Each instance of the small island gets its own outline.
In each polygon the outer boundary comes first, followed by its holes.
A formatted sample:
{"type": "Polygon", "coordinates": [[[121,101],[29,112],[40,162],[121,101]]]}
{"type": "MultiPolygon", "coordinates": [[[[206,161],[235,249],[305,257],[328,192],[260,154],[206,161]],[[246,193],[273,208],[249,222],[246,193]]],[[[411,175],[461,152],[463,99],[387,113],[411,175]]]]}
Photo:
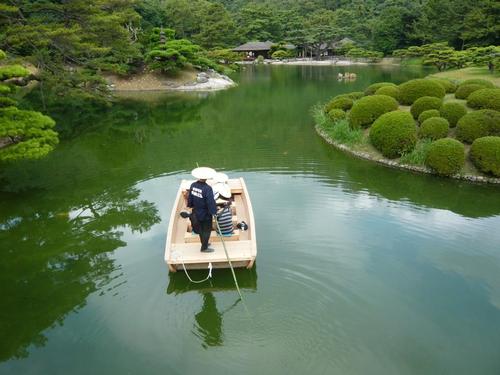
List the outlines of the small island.
{"type": "Polygon", "coordinates": [[[490,79],[472,78],[460,81],[436,76],[430,76],[423,79],[414,79],[398,85],[388,82],[375,83],[367,87],[364,92],[354,92],[335,96],[327,104],[315,106],[312,110],[318,134],[335,147],[358,157],[376,162],[391,167],[467,180],[474,182],[500,183],[500,89],[490,79]]]}

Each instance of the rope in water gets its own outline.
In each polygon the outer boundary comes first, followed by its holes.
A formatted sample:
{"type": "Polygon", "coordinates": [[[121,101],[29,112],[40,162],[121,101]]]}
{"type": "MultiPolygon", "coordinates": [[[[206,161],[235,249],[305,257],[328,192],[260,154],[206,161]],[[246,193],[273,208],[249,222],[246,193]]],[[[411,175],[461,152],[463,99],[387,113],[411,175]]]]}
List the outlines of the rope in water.
{"type": "Polygon", "coordinates": [[[243,301],[243,297],[241,293],[237,279],[230,259],[225,245],[225,242],[221,233],[220,227],[216,216],[215,220],[217,227],[218,230],[216,231],[220,238],[223,245],[224,251],[228,262],[230,266],[233,278],[239,295],[242,301],[243,301]]]}

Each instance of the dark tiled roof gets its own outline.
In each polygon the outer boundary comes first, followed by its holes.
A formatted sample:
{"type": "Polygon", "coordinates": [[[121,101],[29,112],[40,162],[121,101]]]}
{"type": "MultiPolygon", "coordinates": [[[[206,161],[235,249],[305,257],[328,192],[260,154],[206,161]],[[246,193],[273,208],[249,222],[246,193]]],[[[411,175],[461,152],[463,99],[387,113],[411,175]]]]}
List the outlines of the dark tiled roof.
{"type": "Polygon", "coordinates": [[[253,42],[248,42],[233,49],[233,51],[241,52],[252,51],[261,51],[270,50],[271,47],[274,43],[270,41],[263,42],[255,41],[251,41],[253,42]]]}

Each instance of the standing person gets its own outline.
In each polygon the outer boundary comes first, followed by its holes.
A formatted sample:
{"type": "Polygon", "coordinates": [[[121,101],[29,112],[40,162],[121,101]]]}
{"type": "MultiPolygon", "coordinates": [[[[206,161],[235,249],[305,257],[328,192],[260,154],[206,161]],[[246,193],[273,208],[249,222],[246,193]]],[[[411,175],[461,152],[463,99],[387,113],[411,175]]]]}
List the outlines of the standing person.
{"type": "Polygon", "coordinates": [[[212,228],[212,216],[216,214],[216,205],[212,188],[206,182],[206,180],[212,178],[216,172],[212,168],[204,167],[198,167],[193,170],[192,175],[198,180],[190,185],[188,199],[188,207],[193,208],[193,213],[199,221],[199,233],[201,245],[201,252],[212,252],[215,250],[207,246],[212,228]]]}

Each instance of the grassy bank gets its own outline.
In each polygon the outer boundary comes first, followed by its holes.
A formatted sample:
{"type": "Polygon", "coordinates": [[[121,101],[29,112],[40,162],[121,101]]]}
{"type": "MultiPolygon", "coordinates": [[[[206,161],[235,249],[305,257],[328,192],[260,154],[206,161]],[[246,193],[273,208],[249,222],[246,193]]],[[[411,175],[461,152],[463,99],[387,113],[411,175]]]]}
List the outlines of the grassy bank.
{"type": "Polygon", "coordinates": [[[465,68],[456,70],[445,71],[430,75],[432,77],[445,78],[460,81],[471,79],[483,79],[491,81],[495,86],[500,86],[500,72],[491,72],[485,67],[469,67],[465,68]]]}

